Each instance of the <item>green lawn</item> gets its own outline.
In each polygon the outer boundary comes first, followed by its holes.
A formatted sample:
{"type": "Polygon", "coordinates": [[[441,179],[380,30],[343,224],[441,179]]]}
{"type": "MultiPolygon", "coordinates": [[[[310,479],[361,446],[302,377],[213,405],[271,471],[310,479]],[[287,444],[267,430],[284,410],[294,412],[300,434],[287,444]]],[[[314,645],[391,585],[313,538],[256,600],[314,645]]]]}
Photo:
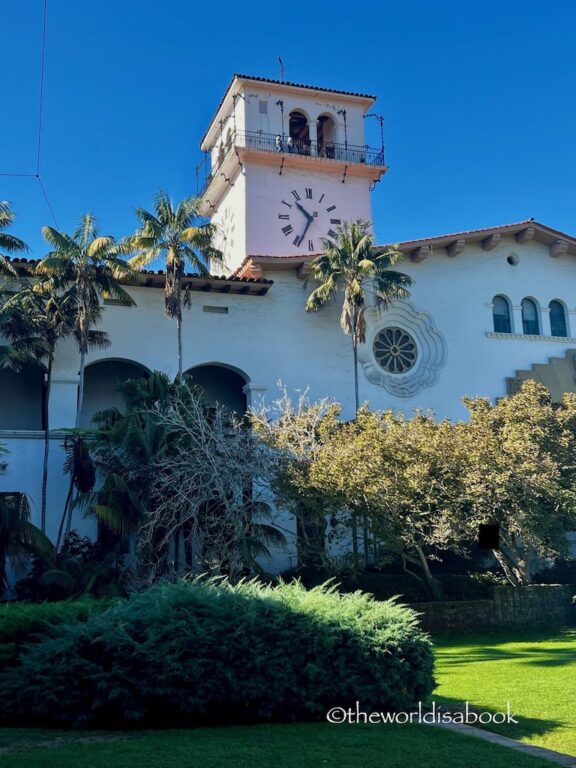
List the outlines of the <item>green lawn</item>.
{"type": "Polygon", "coordinates": [[[430,726],[346,726],[318,724],[230,727],[128,734],[127,740],[84,744],[76,741],[87,734],[8,729],[0,732],[0,765],[4,768],[129,768],[224,768],[232,765],[238,768],[377,768],[487,768],[550,768],[551,763],[430,726]],[[51,746],[46,741],[50,739],[62,740],[63,744],[51,746]],[[6,751],[11,745],[16,751],[6,751]]]}
{"type": "MultiPolygon", "coordinates": [[[[208,728],[175,731],[114,733],[53,731],[45,729],[0,729],[0,765],[4,768],[168,768],[218,768],[232,764],[241,768],[357,768],[406,768],[413,765],[422,768],[550,768],[550,763],[434,727],[411,725],[338,725],[310,724],[208,728]]],[[[435,638],[438,686],[433,697],[438,704],[468,700],[477,709],[503,711],[508,701],[520,717],[519,726],[490,726],[493,730],[533,744],[576,755],[576,630],[520,631],[435,638]]]]}
{"type": "Polygon", "coordinates": [[[477,708],[497,711],[505,708],[508,701],[512,709],[520,714],[518,726],[489,726],[491,730],[536,745],[576,755],[576,629],[562,630],[534,631],[520,630],[477,635],[474,639],[462,635],[458,638],[436,638],[436,676],[440,685],[433,694],[438,704],[443,698],[470,701],[477,708]]]}

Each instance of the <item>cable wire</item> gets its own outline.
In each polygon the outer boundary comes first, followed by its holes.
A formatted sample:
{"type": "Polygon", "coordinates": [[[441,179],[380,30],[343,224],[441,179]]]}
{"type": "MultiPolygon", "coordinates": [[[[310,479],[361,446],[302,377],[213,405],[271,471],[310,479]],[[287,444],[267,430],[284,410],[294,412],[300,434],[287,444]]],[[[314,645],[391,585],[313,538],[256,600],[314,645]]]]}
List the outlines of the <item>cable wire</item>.
{"type": "Polygon", "coordinates": [[[40,77],[37,138],[36,151],[36,173],[28,173],[0,172],[0,177],[4,177],[35,178],[38,182],[51,216],[57,229],[58,226],[53,207],[49,199],[47,192],[40,176],[40,171],[42,148],[44,101],[45,64],[46,52],[46,38],[47,20],[48,0],[43,0],[42,25],[42,38],[40,64],[40,77]]]}

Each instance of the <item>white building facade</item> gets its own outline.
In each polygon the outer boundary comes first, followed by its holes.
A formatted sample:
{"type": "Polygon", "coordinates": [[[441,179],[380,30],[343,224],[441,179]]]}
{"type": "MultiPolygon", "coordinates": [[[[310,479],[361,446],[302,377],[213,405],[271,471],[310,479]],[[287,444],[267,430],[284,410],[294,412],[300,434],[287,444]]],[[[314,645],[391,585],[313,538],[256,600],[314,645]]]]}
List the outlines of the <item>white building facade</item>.
{"type": "MultiPolygon", "coordinates": [[[[382,147],[371,149],[364,142],[364,118],[373,105],[374,97],[234,75],[201,144],[210,162],[201,208],[217,227],[217,245],[224,253],[223,276],[209,280],[189,275],[193,303],[183,322],[184,367],[217,399],[239,410],[277,396],[279,380],[291,391],[308,389],[310,399],[330,396],[343,403],[346,418],[354,413],[354,393],[351,342],[340,330],[338,303],[312,314],[303,307],[312,289],[308,264],[341,222],[371,218],[370,191],[387,170],[382,147]]],[[[515,390],[523,378],[534,377],[547,383],[556,399],[566,390],[576,391],[576,239],[531,220],[502,226],[398,244],[405,256],[397,268],[415,279],[409,300],[395,302],[386,312],[374,306],[367,310],[367,342],[360,348],[360,398],[375,409],[432,409],[439,417],[464,418],[463,395],[482,395],[493,399],[515,390]]],[[[163,275],[148,273],[142,286],[128,288],[137,306],[106,306],[101,329],[110,334],[111,347],[88,355],[82,424],[88,425],[95,411],[122,403],[117,387],[123,380],[159,369],[173,377],[177,371],[176,327],[164,314],[163,275]]],[[[0,440],[9,450],[7,471],[0,475],[0,490],[28,494],[36,524],[39,520],[43,450],[42,413],[43,370],[29,367],[20,374],[0,372],[0,440]]],[[[75,425],[79,357],[71,342],[57,349],[50,402],[51,447],[48,495],[48,535],[55,537],[67,490],[60,429],[75,425]]],[[[276,572],[296,564],[295,539],[265,567],[276,572]]],[[[95,536],[95,520],[76,517],[73,526],[83,534],[95,536]]],[[[16,262],[24,273],[30,265],[16,262]]]]}

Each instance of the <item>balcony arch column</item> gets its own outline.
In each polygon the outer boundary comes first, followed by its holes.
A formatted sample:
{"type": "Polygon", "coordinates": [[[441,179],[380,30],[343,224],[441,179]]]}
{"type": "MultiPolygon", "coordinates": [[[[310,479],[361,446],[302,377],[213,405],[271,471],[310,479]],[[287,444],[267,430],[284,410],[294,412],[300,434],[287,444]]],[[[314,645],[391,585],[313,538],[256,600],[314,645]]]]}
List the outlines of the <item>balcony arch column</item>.
{"type": "Polygon", "coordinates": [[[316,120],[309,120],[308,125],[310,144],[310,154],[314,156],[318,155],[318,143],[317,124],[316,120]]]}

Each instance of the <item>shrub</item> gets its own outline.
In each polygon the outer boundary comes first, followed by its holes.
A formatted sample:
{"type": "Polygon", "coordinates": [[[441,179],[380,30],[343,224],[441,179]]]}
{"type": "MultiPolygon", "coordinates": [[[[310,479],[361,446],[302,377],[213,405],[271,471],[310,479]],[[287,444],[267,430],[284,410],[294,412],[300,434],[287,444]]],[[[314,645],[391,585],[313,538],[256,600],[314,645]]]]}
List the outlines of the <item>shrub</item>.
{"type": "Polygon", "coordinates": [[[32,560],[32,567],[27,577],[18,581],[15,589],[17,598],[34,601],[60,601],[79,596],[115,597],[127,594],[127,582],[128,570],[122,563],[122,552],[118,542],[112,550],[107,551],[100,542],[95,542],[86,537],[80,537],[75,530],[66,537],[60,550],[51,561],[37,557],[32,560]]]}
{"type": "Polygon", "coordinates": [[[104,610],[110,605],[110,601],[84,599],[80,600],[44,603],[11,602],[0,604],[0,669],[5,665],[14,663],[21,648],[28,643],[38,642],[49,633],[54,626],[61,624],[70,624],[77,621],[86,621],[92,612],[104,610]]]}
{"type": "Polygon", "coordinates": [[[250,581],[233,586],[223,581],[161,583],[80,623],[55,628],[52,637],[26,649],[17,668],[0,673],[0,716],[22,722],[109,726],[133,724],[169,726],[203,723],[271,721],[322,718],[330,706],[354,706],[357,700],[367,710],[406,709],[427,698],[433,689],[431,645],[411,610],[392,601],[378,602],[361,592],[341,596],[328,584],[308,591],[297,582],[273,587],[250,581]]]}

